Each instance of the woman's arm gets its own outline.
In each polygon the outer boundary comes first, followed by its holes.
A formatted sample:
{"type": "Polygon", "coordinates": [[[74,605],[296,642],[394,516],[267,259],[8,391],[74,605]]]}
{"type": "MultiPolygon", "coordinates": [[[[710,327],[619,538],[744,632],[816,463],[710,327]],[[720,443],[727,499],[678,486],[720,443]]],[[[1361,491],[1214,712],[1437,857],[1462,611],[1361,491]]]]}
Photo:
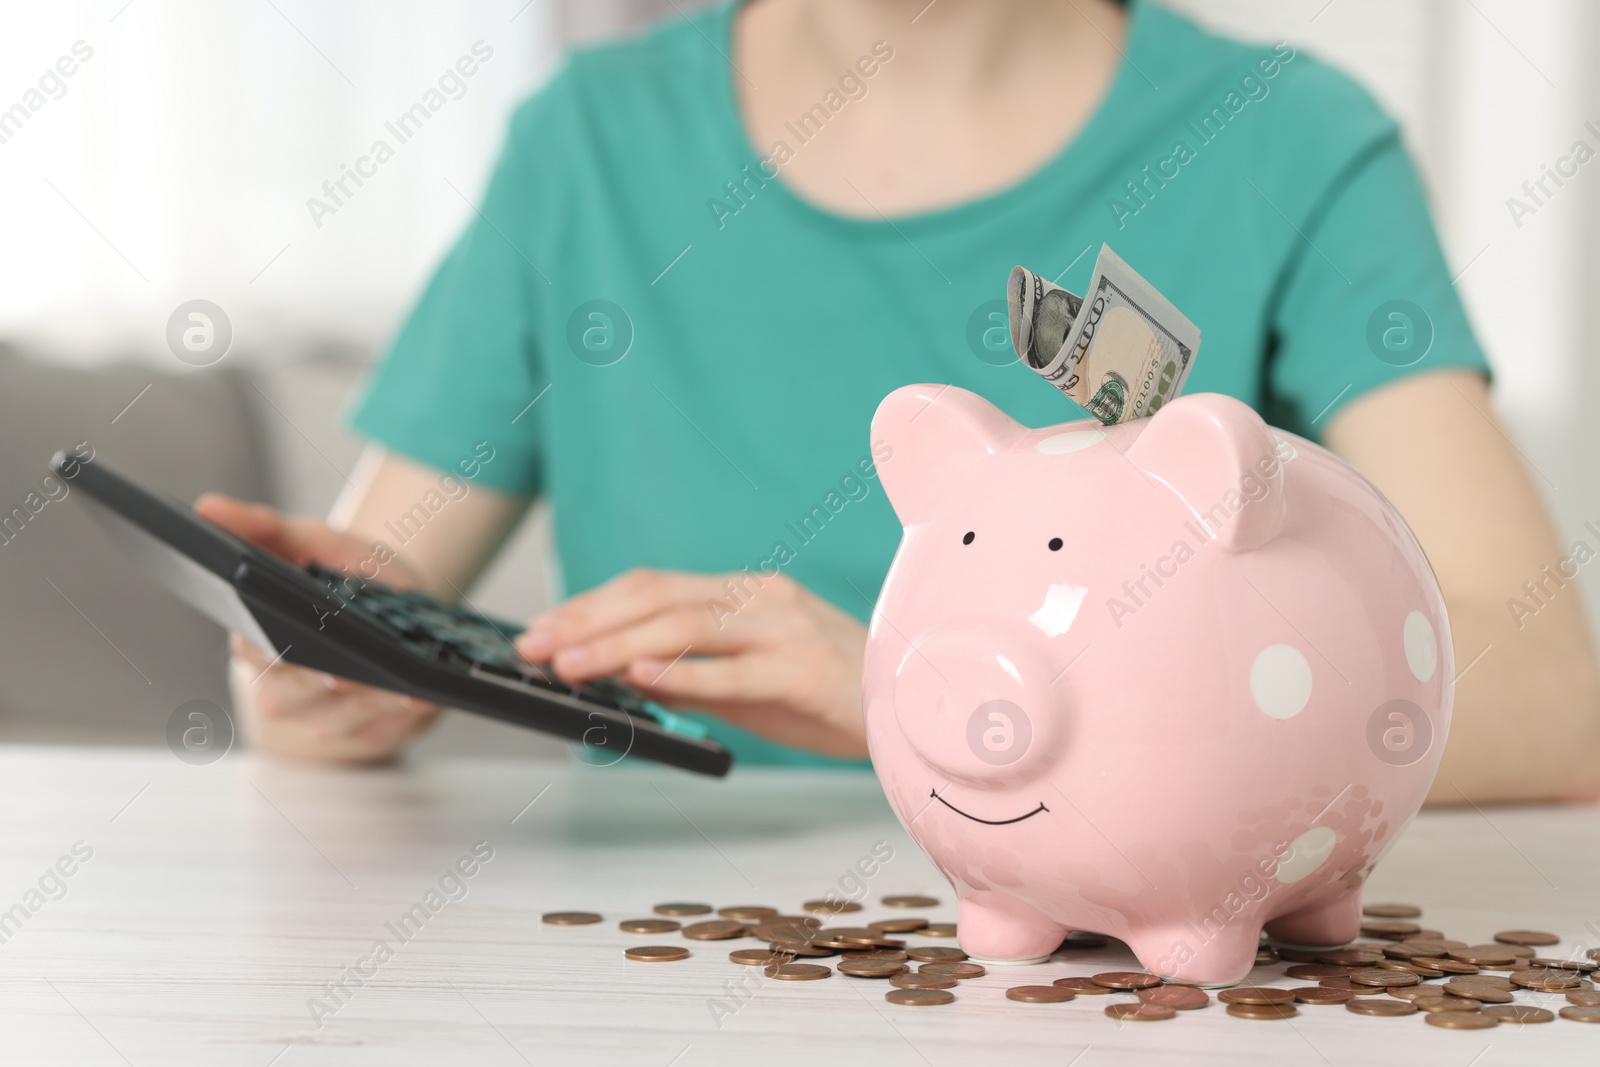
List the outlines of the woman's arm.
{"type": "Polygon", "coordinates": [[[1451,733],[1429,803],[1451,804],[1600,797],[1600,676],[1578,589],[1570,577],[1548,580],[1566,553],[1523,462],[1489,405],[1487,383],[1470,371],[1442,370],[1414,376],[1376,390],[1350,403],[1328,423],[1326,444],[1369,478],[1405,517],[1427,554],[1443,590],[1450,617],[1458,676],[1451,733]],[[1532,601],[1524,585],[1546,586],[1532,601]],[[1513,611],[1516,600],[1532,611],[1513,611]]]}
{"type": "Polygon", "coordinates": [[[326,526],[369,542],[384,542],[405,566],[417,587],[446,600],[457,600],[490,562],[527,509],[530,501],[476,485],[456,472],[445,473],[400,457],[378,446],[369,446],[361,457],[350,483],[331,509],[326,526]],[[437,511],[430,511],[423,502],[430,495],[445,502],[437,511]]]}

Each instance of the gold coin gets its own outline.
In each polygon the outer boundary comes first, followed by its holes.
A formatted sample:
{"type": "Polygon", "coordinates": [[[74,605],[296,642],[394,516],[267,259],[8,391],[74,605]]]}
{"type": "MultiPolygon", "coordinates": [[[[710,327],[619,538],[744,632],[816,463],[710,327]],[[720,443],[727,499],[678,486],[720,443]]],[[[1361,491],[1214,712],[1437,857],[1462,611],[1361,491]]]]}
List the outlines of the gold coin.
{"type": "MultiPolygon", "coordinates": [[[[866,927],[827,927],[816,932],[815,939],[826,942],[858,942],[863,945],[872,945],[890,941],[879,932],[866,927]]],[[[904,942],[892,941],[893,946],[902,946],[904,942]]]]}
{"type": "Polygon", "coordinates": [[[1295,1000],[1302,1003],[1327,1005],[1345,1003],[1356,995],[1351,989],[1337,989],[1318,986],[1300,987],[1290,990],[1295,1000]]]}
{"type": "Polygon", "coordinates": [[[886,907],[898,908],[919,909],[937,907],[940,902],[931,896],[908,894],[884,896],[881,902],[886,907]]]}
{"type": "Polygon", "coordinates": [[[845,949],[845,960],[898,960],[902,963],[907,960],[906,949],[874,949],[860,945],[855,945],[849,949],[845,949]]]}
{"type": "Polygon", "coordinates": [[[1512,946],[1496,944],[1494,945],[1480,945],[1450,950],[1449,958],[1481,967],[1495,967],[1512,965],[1518,958],[1512,946]]]}
{"type": "Polygon", "coordinates": [[[621,921],[618,926],[623,932],[645,934],[656,934],[672,932],[680,929],[681,925],[678,921],[659,919],[634,919],[621,921]]]}
{"type": "Polygon", "coordinates": [[[1192,986],[1176,985],[1165,985],[1138,990],[1137,995],[1143,1003],[1159,1005],[1177,1010],[1192,1010],[1206,1007],[1210,1002],[1210,996],[1203,990],[1192,986]]]}
{"type": "Polygon", "coordinates": [[[899,919],[880,920],[868,923],[868,928],[882,933],[906,933],[920,930],[928,925],[928,920],[915,917],[908,917],[899,919]]]}
{"type": "Polygon", "coordinates": [[[958,983],[958,979],[949,976],[939,975],[926,975],[906,971],[891,976],[889,980],[890,984],[899,988],[910,989],[946,989],[955,987],[958,983]]]}
{"type": "Polygon", "coordinates": [[[1476,1011],[1471,1012],[1445,1012],[1431,1013],[1426,1016],[1425,1023],[1442,1028],[1463,1029],[1485,1029],[1495,1027],[1499,1020],[1476,1011]]]}
{"type": "Polygon", "coordinates": [[[1545,1009],[1529,1005],[1508,1004],[1491,1006],[1483,1009],[1483,1014],[1504,1022],[1521,1024],[1550,1022],[1556,1018],[1555,1014],[1545,1009]]]}
{"type": "Polygon", "coordinates": [[[1469,998],[1488,1003],[1510,1003],[1514,998],[1510,992],[1485,985],[1465,985],[1457,981],[1452,981],[1445,984],[1443,988],[1451,995],[1469,998]]]}
{"type": "Polygon", "coordinates": [[[1400,921],[1376,920],[1361,923],[1360,931],[1363,936],[1398,941],[1407,936],[1416,936],[1423,929],[1415,923],[1400,921]]]}
{"type": "Polygon", "coordinates": [[[1110,1017],[1127,1021],[1160,1021],[1175,1018],[1176,1010],[1172,1007],[1138,1001],[1139,1002],[1116,1003],[1107,1005],[1104,1012],[1110,1017]]]}
{"type": "Polygon", "coordinates": [[[802,923],[777,920],[758,923],[750,928],[750,933],[759,939],[771,942],[794,942],[800,944],[808,944],[814,939],[816,931],[810,926],[802,923]]]}
{"type": "Polygon", "coordinates": [[[952,1003],[956,997],[946,989],[913,988],[894,988],[885,993],[885,999],[891,1003],[910,1006],[927,1006],[952,1003]]]}
{"type": "Polygon", "coordinates": [[[1413,919],[1421,916],[1422,911],[1419,907],[1408,904],[1368,904],[1363,907],[1363,916],[1382,919],[1413,919]]]}
{"type": "Polygon", "coordinates": [[[1386,958],[1413,961],[1447,956],[1451,947],[1435,941],[1402,941],[1384,947],[1383,953],[1386,958]]]}
{"type": "Polygon", "coordinates": [[[717,914],[723,918],[748,922],[758,922],[773,919],[779,914],[777,909],[763,906],[743,905],[725,907],[717,909],[717,914]]]}
{"type": "Polygon", "coordinates": [[[1107,995],[1113,992],[1110,987],[1098,984],[1090,977],[1069,977],[1054,980],[1053,985],[1071,990],[1078,995],[1107,995]]]}
{"type": "Polygon", "coordinates": [[[625,954],[627,958],[635,960],[656,962],[681,960],[690,957],[688,949],[678,946],[638,946],[626,949],[625,954]]]}
{"type": "Polygon", "coordinates": [[[554,925],[586,925],[600,922],[603,918],[598,913],[571,911],[569,912],[556,912],[544,913],[541,918],[544,923],[554,925]]]}
{"type": "Polygon", "coordinates": [[[1571,1005],[1560,1008],[1559,1015],[1563,1018],[1575,1021],[1594,1023],[1600,1023],[1600,1006],[1586,1006],[1571,1005]]]}
{"type": "Polygon", "coordinates": [[[1509,978],[1514,985],[1542,992],[1562,992],[1583,988],[1586,984],[1582,976],[1576,973],[1542,968],[1510,972],[1509,978]]]}
{"type": "Polygon", "coordinates": [[[712,909],[710,905],[700,903],[668,902],[655,905],[652,910],[657,914],[671,916],[691,916],[711,913],[712,909]]]}
{"type": "Polygon", "coordinates": [[[802,904],[802,910],[819,914],[836,914],[854,912],[862,910],[862,906],[856,902],[819,899],[807,901],[802,904]]]}
{"type": "Polygon", "coordinates": [[[941,975],[962,979],[966,979],[980,977],[987,973],[983,966],[968,962],[935,962],[922,964],[917,973],[941,975]]]}
{"type": "Polygon", "coordinates": [[[744,923],[731,920],[710,920],[689,925],[682,929],[683,936],[695,940],[722,940],[746,936],[748,930],[744,923]]]}
{"type": "Polygon", "coordinates": [[[1006,997],[1010,1000],[1027,1003],[1059,1003],[1069,1001],[1076,997],[1072,990],[1052,985],[1024,985],[1006,989],[1006,997]]]}
{"type": "Polygon", "coordinates": [[[1496,933],[1493,937],[1494,942],[1523,946],[1545,946],[1559,944],[1560,938],[1555,934],[1543,931],[1525,930],[1509,930],[1496,933]]]}
{"type": "Polygon", "coordinates": [[[866,941],[836,940],[819,932],[810,939],[808,943],[811,947],[829,952],[847,950],[863,950],[875,947],[874,942],[866,941]]]}
{"type": "Polygon", "coordinates": [[[1264,1020],[1286,1019],[1298,1014],[1297,1009],[1290,1004],[1266,1004],[1228,1003],[1226,1009],[1229,1015],[1240,1018],[1264,1020]]]}
{"type": "Polygon", "coordinates": [[[757,966],[763,966],[791,962],[793,958],[792,954],[778,950],[766,949],[740,949],[729,952],[729,960],[742,965],[757,966]]]}
{"type": "Polygon", "coordinates": [[[1413,986],[1421,983],[1422,979],[1419,975],[1406,971],[1392,970],[1375,967],[1354,971],[1349,976],[1353,985],[1388,987],[1413,986]]]}
{"type": "Polygon", "coordinates": [[[769,945],[772,951],[785,953],[789,955],[810,958],[824,958],[833,956],[838,954],[838,950],[830,947],[821,947],[813,943],[787,942],[773,942],[769,945]]]}
{"type": "Polygon", "coordinates": [[[1482,1007],[1482,1002],[1475,999],[1452,996],[1431,996],[1413,999],[1411,1002],[1420,1010],[1428,1012],[1475,1011],[1482,1007]]]}
{"type": "Polygon", "coordinates": [[[1376,1016],[1398,1016],[1415,1014],[1418,1010],[1414,1003],[1398,999],[1384,998],[1356,998],[1346,1003],[1346,1009],[1354,1013],[1376,1016]]]}
{"type": "Polygon", "coordinates": [[[1238,1003],[1260,1005],[1280,1005],[1290,1003],[1296,999],[1295,993],[1287,989],[1263,987],[1238,987],[1221,990],[1217,996],[1220,1001],[1231,1004],[1238,1003]]]}
{"type": "Polygon", "coordinates": [[[1094,982],[1112,989],[1129,991],[1150,988],[1161,984],[1160,977],[1144,972],[1113,971],[1100,973],[1092,976],[1094,982]]]}
{"type": "Polygon", "coordinates": [[[957,948],[934,946],[918,946],[905,949],[908,958],[922,962],[959,962],[969,958],[965,952],[957,948]]]}
{"type": "Polygon", "coordinates": [[[1428,958],[1426,965],[1433,969],[1441,971],[1448,975],[1475,975],[1479,974],[1479,968],[1475,965],[1447,958],[1428,958]]]}
{"type": "Polygon", "coordinates": [[[1424,984],[1410,987],[1395,987],[1384,990],[1390,996],[1399,999],[1411,1001],[1428,998],[1439,998],[1447,995],[1442,985],[1428,985],[1424,984]]]}
{"type": "Polygon", "coordinates": [[[932,922],[919,929],[918,933],[924,936],[942,938],[952,938],[957,936],[956,923],[932,922]]]}
{"type": "Polygon", "coordinates": [[[880,959],[853,959],[845,958],[836,965],[836,969],[841,973],[864,978],[887,978],[906,970],[906,965],[900,961],[880,959]]]}
{"type": "Polygon", "coordinates": [[[1538,957],[1525,961],[1529,967],[1542,967],[1563,970],[1569,970],[1582,974],[1588,974],[1600,968],[1600,964],[1589,960],[1577,960],[1542,957],[1538,957]]]}
{"type": "Polygon", "coordinates": [[[770,965],[766,970],[766,976],[781,980],[794,981],[804,981],[824,979],[832,975],[832,969],[824,965],[793,963],[770,965]]]}

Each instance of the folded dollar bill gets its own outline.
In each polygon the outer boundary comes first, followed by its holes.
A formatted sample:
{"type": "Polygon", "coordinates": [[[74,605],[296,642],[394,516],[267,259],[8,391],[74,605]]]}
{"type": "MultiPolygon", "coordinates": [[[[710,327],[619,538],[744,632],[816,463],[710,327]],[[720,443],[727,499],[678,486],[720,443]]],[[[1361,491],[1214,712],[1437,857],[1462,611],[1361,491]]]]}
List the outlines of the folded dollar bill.
{"type": "Polygon", "coordinates": [[[1019,358],[1107,426],[1150,415],[1181,392],[1200,344],[1200,330],[1105,244],[1101,247],[1086,298],[1082,298],[1018,265],[1008,278],[1007,299],[1012,340],[1019,358]]]}

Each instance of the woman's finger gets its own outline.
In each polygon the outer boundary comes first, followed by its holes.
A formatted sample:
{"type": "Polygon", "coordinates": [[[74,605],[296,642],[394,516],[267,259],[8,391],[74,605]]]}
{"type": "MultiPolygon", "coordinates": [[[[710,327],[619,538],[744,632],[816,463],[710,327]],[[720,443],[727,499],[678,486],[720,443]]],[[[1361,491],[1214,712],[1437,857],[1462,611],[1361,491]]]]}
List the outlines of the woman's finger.
{"type": "Polygon", "coordinates": [[[275,510],[265,505],[251,503],[216,493],[206,493],[195,501],[194,510],[199,516],[221,527],[239,538],[299,565],[308,563],[289,523],[275,510]]]}
{"type": "Polygon", "coordinates": [[[345,532],[332,529],[321,520],[302,516],[286,517],[269,506],[242,501],[215,492],[201,495],[194,505],[195,514],[220,526],[235,536],[298,566],[314,562],[333,567],[361,567],[365,574],[371,565],[378,564],[382,578],[387,583],[401,587],[415,583],[409,571],[395,557],[381,565],[372,544],[345,532]]]}
{"type": "Polygon", "coordinates": [[[628,682],[656,699],[675,703],[694,704],[698,702],[759,702],[780,700],[792,694],[795,686],[794,669],[788,658],[777,655],[731,655],[700,658],[683,657],[674,661],[663,658],[642,658],[629,663],[625,676],[628,682]]]}
{"type": "Polygon", "coordinates": [[[516,646],[520,654],[534,662],[548,662],[557,650],[654,615],[669,607],[687,603],[702,603],[718,591],[717,579],[711,576],[645,569],[628,572],[594,589],[576,596],[532,620],[527,631],[518,637],[516,646]]]}
{"type": "Polygon", "coordinates": [[[692,603],[664,610],[637,623],[599,635],[590,640],[558,650],[552,664],[560,675],[571,680],[614,674],[634,661],[642,659],[670,661],[686,654],[699,656],[735,654],[766,643],[782,629],[781,619],[752,618],[747,625],[731,626],[702,604],[692,603]]]}

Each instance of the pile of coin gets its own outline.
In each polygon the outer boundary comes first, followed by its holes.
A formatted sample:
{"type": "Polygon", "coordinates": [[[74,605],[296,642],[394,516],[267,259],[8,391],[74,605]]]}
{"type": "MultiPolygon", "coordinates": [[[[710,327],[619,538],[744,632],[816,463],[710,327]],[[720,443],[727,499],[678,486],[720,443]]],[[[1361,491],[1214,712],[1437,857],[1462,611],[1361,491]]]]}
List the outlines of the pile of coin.
{"type": "MultiPolygon", "coordinates": [[[[1360,1016],[1422,1015],[1426,1023],[1442,1028],[1473,1029],[1565,1019],[1600,1023],[1600,992],[1589,978],[1600,966],[1600,948],[1581,958],[1537,955],[1536,949],[1560,944],[1556,935],[1536,930],[1502,930],[1488,943],[1469,944],[1418,924],[1422,911],[1411,904],[1374,904],[1364,908],[1363,940],[1325,951],[1261,945],[1257,967],[1288,964],[1281,977],[1314,985],[1252,985],[1223,989],[1216,994],[1229,1016],[1249,1020],[1279,1020],[1294,1017],[1302,1006],[1339,1006],[1360,1016]],[[1542,995],[1549,1007],[1517,1000],[1542,995]]],[[[784,914],[770,906],[672,902],[655,905],[652,917],[621,920],[619,930],[631,934],[679,934],[688,941],[702,942],[757,938],[764,946],[733,948],[728,959],[779,981],[816,981],[838,975],[887,982],[886,1001],[907,1007],[952,1004],[958,984],[989,973],[957,946],[909,943],[908,938],[955,938],[957,926],[912,916],[881,919],[860,925],[826,925],[823,918],[862,911],[859,902],[814,899],[801,905],[802,914],[784,914]],[[834,966],[815,961],[836,958],[834,966]]],[[[1163,1021],[1212,1003],[1206,991],[1140,971],[1108,971],[1007,988],[1005,998],[1020,1004],[1057,1004],[1085,996],[1132,994],[1138,999],[1108,1003],[1104,1014],[1119,1021],[1163,1021]]],[[[626,958],[642,962],[680,961],[691,956],[684,945],[645,945],[626,948],[626,958]]],[[[1101,949],[1111,944],[1103,935],[1077,931],[1067,937],[1057,952],[1101,949]]],[[[542,921],[560,927],[603,922],[597,912],[546,912],[542,921]]],[[[937,908],[939,900],[917,894],[882,897],[885,908],[937,908]]]]}

